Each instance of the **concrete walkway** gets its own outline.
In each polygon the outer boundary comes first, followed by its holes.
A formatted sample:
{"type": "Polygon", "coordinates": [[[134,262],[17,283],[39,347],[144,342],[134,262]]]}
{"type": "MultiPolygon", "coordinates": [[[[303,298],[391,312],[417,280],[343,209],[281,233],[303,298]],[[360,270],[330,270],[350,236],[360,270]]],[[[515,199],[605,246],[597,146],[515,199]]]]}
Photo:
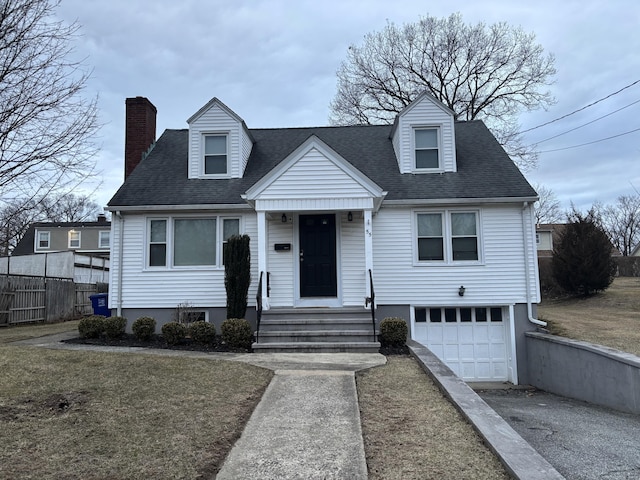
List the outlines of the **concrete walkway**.
{"type": "Polygon", "coordinates": [[[330,370],[279,370],[276,374],[254,412],[241,437],[234,446],[217,476],[218,480],[255,478],[266,479],[367,479],[367,470],[354,377],[354,372],[330,370]]]}

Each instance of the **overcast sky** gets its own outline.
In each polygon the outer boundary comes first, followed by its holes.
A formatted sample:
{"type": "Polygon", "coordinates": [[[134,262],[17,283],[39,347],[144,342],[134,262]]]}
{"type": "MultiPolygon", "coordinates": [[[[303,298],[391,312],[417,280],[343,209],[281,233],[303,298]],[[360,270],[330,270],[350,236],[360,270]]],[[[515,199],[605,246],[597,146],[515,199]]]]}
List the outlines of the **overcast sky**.
{"type": "MultiPolygon", "coordinates": [[[[523,130],[554,120],[607,96],[640,79],[640,4],[637,0],[525,1],[503,0],[451,0],[447,2],[368,0],[224,0],[63,0],[58,13],[64,21],[78,20],[83,37],[77,43],[77,53],[94,72],[86,94],[98,94],[102,123],[97,181],[102,183],[94,198],[104,206],[122,182],[123,170],[125,97],[147,96],[158,109],[157,137],[167,128],[187,128],[186,120],[215,95],[245,120],[249,128],[315,126],[328,125],[329,105],[336,91],[335,73],[351,44],[360,45],[365,34],[383,29],[387,21],[399,24],[414,22],[426,14],[443,18],[459,11],[466,23],[503,21],[535,34],[539,43],[556,57],[557,77],[551,89],[558,102],[549,110],[522,114],[520,118],[523,130]]],[[[564,134],[539,144],[539,168],[525,174],[532,184],[541,184],[553,190],[567,209],[572,202],[584,210],[594,202],[613,203],[618,196],[640,192],[640,131],[576,148],[567,148],[640,129],[640,91],[640,82],[570,117],[526,133],[527,144],[564,134]],[[569,133],[563,133],[620,109],[624,109],[569,133]]]]}

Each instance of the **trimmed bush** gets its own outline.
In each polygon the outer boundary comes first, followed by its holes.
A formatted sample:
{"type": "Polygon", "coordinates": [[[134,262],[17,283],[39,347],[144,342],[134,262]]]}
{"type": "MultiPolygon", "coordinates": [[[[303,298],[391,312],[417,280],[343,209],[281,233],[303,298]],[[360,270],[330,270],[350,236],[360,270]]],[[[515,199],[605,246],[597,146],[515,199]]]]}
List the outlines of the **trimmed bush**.
{"type": "Polygon", "coordinates": [[[380,333],[379,338],[382,345],[387,345],[397,347],[405,345],[408,333],[408,327],[406,322],[403,318],[393,317],[386,317],[380,324],[380,333]]]}
{"type": "Polygon", "coordinates": [[[245,316],[247,305],[247,299],[248,291],[251,281],[250,250],[250,237],[246,235],[234,235],[228,239],[224,251],[225,281],[225,286],[227,297],[227,318],[241,318],[245,316]]]}
{"type": "Polygon", "coordinates": [[[119,316],[114,316],[112,317],[108,317],[104,319],[104,332],[108,338],[112,339],[116,339],[122,337],[125,333],[127,323],[127,319],[123,317],[119,316]]]}
{"type": "Polygon", "coordinates": [[[101,315],[91,315],[80,320],[78,327],[79,334],[81,338],[98,338],[103,334],[104,330],[104,323],[105,317],[101,315]]]}
{"type": "Polygon", "coordinates": [[[169,322],[164,324],[161,329],[163,337],[167,344],[171,345],[175,345],[181,342],[186,336],[187,330],[184,324],[179,323],[175,322],[169,322]]]}
{"type": "Polygon", "coordinates": [[[204,321],[198,321],[190,324],[188,328],[188,332],[193,341],[199,344],[205,345],[214,343],[216,334],[215,327],[213,324],[208,323],[204,321]]]}
{"type": "Polygon", "coordinates": [[[136,320],[134,322],[132,326],[132,331],[136,338],[140,340],[148,340],[155,334],[156,326],[156,322],[154,318],[144,316],[146,317],[140,317],[136,320]]]}
{"type": "Polygon", "coordinates": [[[230,318],[224,321],[221,326],[221,330],[222,340],[228,345],[233,348],[243,348],[250,349],[253,339],[253,333],[249,323],[246,319],[230,318]]]}

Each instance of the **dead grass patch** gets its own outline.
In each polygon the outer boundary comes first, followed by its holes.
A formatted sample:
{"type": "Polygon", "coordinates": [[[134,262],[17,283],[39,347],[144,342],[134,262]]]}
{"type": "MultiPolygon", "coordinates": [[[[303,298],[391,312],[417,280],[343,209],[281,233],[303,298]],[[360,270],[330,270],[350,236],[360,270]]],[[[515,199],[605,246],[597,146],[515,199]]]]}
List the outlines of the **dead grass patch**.
{"type": "Polygon", "coordinates": [[[607,346],[640,356],[640,278],[628,277],[620,277],[615,279],[612,285],[606,291],[590,297],[584,298],[557,299],[551,300],[545,299],[538,308],[539,317],[551,323],[552,333],[575,339],[607,346]]]}
{"type": "Polygon", "coordinates": [[[470,479],[510,479],[496,456],[485,446],[480,438],[411,357],[390,356],[386,365],[357,373],[357,383],[365,450],[370,479],[401,480],[420,479],[459,480],[470,479]]]}
{"type": "Polygon", "coordinates": [[[77,331],[79,320],[55,323],[46,323],[14,325],[4,327],[0,327],[0,344],[5,344],[18,341],[23,340],[61,333],[69,331],[77,331]]]}
{"type": "Polygon", "coordinates": [[[214,478],[228,452],[235,442],[272,376],[270,371],[241,363],[212,360],[115,353],[49,350],[29,347],[2,346],[0,354],[0,478],[78,479],[133,478],[173,479],[214,478]]]}

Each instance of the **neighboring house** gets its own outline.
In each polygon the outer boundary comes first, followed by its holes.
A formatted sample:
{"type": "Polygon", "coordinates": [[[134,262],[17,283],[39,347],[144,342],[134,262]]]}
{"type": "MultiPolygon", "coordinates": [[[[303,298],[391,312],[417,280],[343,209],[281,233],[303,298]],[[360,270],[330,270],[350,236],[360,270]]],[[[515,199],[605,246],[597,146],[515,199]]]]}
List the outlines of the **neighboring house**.
{"type": "Polygon", "coordinates": [[[111,222],[107,221],[105,215],[98,215],[97,221],[75,222],[39,222],[31,224],[24,236],[13,251],[11,256],[27,255],[38,253],[49,253],[65,251],[72,251],[78,253],[109,257],[110,248],[111,222]]]}
{"type": "Polygon", "coordinates": [[[640,256],[640,244],[639,242],[631,252],[630,256],[640,256]]]}
{"type": "Polygon", "coordinates": [[[401,112],[393,125],[302,128],[250,129],[239,116],[215,97],[187,120],[188,129],[166,130],[155,143],[155,107],[144,97],[126,99],[125,182],[108,204],[113,216],[109,306],[132,321],[143,315],[153,315],[160,324],[170,320],[178,304],[188,303],[206,319],[218,325],[226,317],[223,256],[223,245],[232,234],[249,234],[251,241],[252,280],[247,318],[255,323],[256,295],[264,307],[256,351],[315,349],[323,338],[335,350],[352,350],[360,344],[373,345],[369,298],[374,294],[376,320],[389,316],[406,318],[413,338],[425,344],[465,380],[526,381],[525,331],[536,329],[532,305],[540,301],[533,210],[537,194],[481,121],[455,122],[453,112],[425,92],[401,112]]]}
{"type": "MultiPolygon", "coordinates": [[[[536,224],[536,240],[537,254],[539,259],[544,258],[552,258],[554,246],[558,241],[559,237],[567,224],[536,224]]],[[[612,256],[617,257],[622,255],[620,251],[611,243],[612,256]]]]}
{"type": "Polygon", "coordinates": [[[564,227],[564,224],[536,224],[536,242],[537,254],[539,258],[545,258],[553,256],[554,241],[557,239],[557,235],[561,232],[564,227]]]}

